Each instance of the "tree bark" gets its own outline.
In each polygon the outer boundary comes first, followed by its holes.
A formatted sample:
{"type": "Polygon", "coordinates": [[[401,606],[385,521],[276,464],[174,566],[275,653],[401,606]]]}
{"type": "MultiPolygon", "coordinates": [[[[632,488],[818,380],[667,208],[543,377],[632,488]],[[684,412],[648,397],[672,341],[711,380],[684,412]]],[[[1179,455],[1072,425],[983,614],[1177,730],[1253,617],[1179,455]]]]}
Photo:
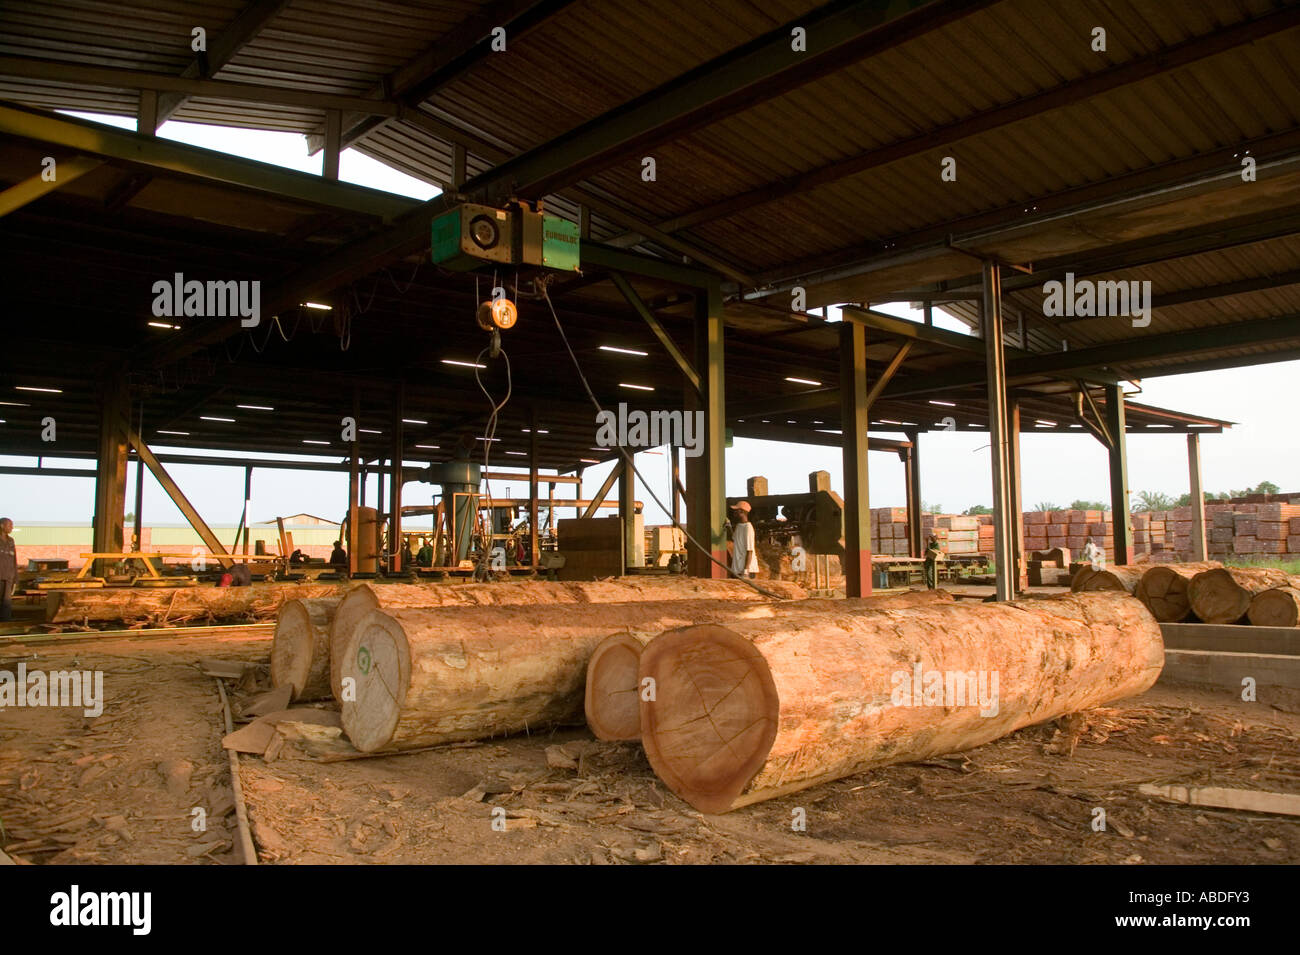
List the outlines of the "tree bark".
{"type": "Polygon", "coordinates": [[[286,601],[301,598],[319,598],[337,595],[341,589],[335,584],[270,583],[241,587],[209,587],[198,586],[170,589],[107,588],[89,590],[53,592],[47,598],[46,617],[50,623],[90,623],[119,622],[128,626],[168,626],[226,621],[256,621],[273,618],[286,601]]]}
{"type": "Polygon", "coordinates": [[[781,604],[769,601],[680,600],[596,605],[470,607],[372,611],[363,618],[339,657],[341,680],[351,678],[350,693],[340,693],[343,725],[354,746],[363,751],[400,750],[538,729],[550,724],[581,724],[583,717],[583,690],[590,653],[609,633],[622,629],[658,632],[695,623],[774,615],[781,604]]]}
{"type": "Polygon", "coordinates": [[[1222,567],[1200,572],[1193,577],[1189,585],[1188,594],[1191,609],[1198,619],[1206,623],[1228,624],[1247,621],[1246,616],[1253,597],[1264,590],[1291,585],[1293,579],[1282,571],[1269,568],[1226,568],[1222,567]]]}
{"type": "MultiPolygon", "coordinates": [[[[738,581],[645,577],[583,582],[533,582],[478,584],[361,584],[348,591],[336,611],[330,629],[331,683],[335,697],[340,699],[343,652],[358,622],[374,609],[396,610],[454,607],[537,605],[576,605],[685,599],[706,599],[740,601],[764,601],[762,595],[738,581]]],[[[764,581],[764,588],[792,600],[806,597],[806,591],[794,584],[764,581]]]]}
{"type": "MultiPolygon", "coordinates": [[[[640,726],[638,665],[643,647],[657,634],[645,631],[629,631],[612,634],[599,643],[593,651],[588,665],[584,701],[584,709],[588,726],[598,739],[614,741],[639,740],[641,736],[640,726]]],[[[812,599],[773,606],[774,613],[806,614],[815,612],[850,613],[905,609],[954,602],[953,595],[943,590],[926,590],[895,594],[883,594],[857,599],[812,599]]]]}
{"type": "Polygon", "coordinates": [[[1182,622],[1191,618],[1191,608],[1187,592],[1191,579],[1200,572],[1221,567],[1221,563],[1216,561],[1163,564],[1150,567],[1143,572],[1142,578],[1133,592],[1148,608],[1159,622],[1182,622]]]}
{"type": "Polygon", "coordinates": [[[905,613],[782,615],[770,619],[694,626],[663,634],[644,647],[638,677],[654,679],[655,700],[639,703],[644,747],[652,767],[668,787],[700,811],[715,813],[790,793],[874,767],[970,749],[1024,727],[1142,692],[1154,683],[1164,663],[1159,625],[1139,601],[1122,594],[1088,593],[1025,601],[918,608],[905,613]]]}
{"type": "Polygon", "coordinates": [[[1105,570],[1095,570],[1089,565],[1084,565],[1071,580],[1071,592],[1113,591],[1132,594],[1142,575],[1141,569],[1127,566],[1113,566],[1105,570]]]}
{"type": "Polygon", "coordinates": [[[1300,626],[1300,580],[1293,579],[1293,585],[1268,589],[1256,594],[1250,602],[1247,615],[1251,624],[1257,626],[1269,626],[1292,627],[1300,626]]]}
{"type": "Polygon", "coordinates": [[[293,688],[292,700],[313,700],[331,697],[329,674],[329,630],[334,611],[341,601],[340,597],[288,601],[280,610],[273,640],[270,671],[273,688],[289,685],[293,688]]]}

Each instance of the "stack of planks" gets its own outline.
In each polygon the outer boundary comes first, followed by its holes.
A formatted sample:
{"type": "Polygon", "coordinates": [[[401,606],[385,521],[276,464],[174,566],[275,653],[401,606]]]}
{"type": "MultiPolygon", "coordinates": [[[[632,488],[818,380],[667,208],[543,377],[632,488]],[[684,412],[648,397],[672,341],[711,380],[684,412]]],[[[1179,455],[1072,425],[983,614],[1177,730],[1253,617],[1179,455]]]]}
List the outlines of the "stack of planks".
{"type": "Polygon", "coordinates": [[[1216,561],[1203,562],[1158,564],[1146,567],[1115,566],[1101,572],[1086,566],[1077,572],[1071,583],[1072,592],[1111,591],[1131,593],[1144,603],[1158,621],[1166,623],[1197,622],[1212,624],[1248,623],[1257,626],[1300,626],[1300,578],[1276,569],[1262,568],[1225,567],[1216,561]]]}

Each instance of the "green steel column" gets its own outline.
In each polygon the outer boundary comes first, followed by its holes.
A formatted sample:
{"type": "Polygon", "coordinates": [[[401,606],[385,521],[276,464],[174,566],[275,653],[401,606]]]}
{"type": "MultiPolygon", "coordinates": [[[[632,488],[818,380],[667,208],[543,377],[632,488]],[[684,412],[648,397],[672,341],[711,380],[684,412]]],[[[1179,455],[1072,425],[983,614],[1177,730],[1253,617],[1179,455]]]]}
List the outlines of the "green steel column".
{"type": "Polygon", "coordinates": [[[1109,450],[1109,462],[1113,539],[1113,563],[1119,565],[1131,564],[1134,558],[1127,467],[1126,417],[1122,384],[1105,385],[1105,412],[1107,428],[1112,438],[1113,445],[1109,450]]]}
{"type": "MultiPolygon", "coordinates": [[[[618,511],[623,531],[623,566],[625,570],[637,564],[633,557],[638,550],[636,539],[635,502],[635,470],[630,466],[625,466],[618,480],[618,511]]],[[[630,457],[631,450],[627,449],[630,457]]]]}
{"type": "Polygon", "coordinates": [[[844,568],[846,596],[851,598],[869,595],[872,590],[872,565],[867,457],[870,409],[867,400],[866,329],[860,323],[845,321],[840,324],[840,387],[844,485],[844,568]]]}
{"type": "Polygon", "coordinates": [[[95,504],[92,551],[103,553],[122,553],[124,544],[124,521],[128,436],[126,425],[130,412],[129,391],[125,375],[120,369],[109,370],[102,382],[99,395],[100,417],[96,467],[95,504]]]}
{"type": "Polygon", "coordinates": [[[986,377],[990,439],[996,579],[995,596],[998,601],[1009,600],[1014,596],[1015,572],[1012,559],[1011,502],[1007,440],[1008,418],[1001,296],[1001,281],[999,267],[995,262],[985,261],[983,267],[983,294],[981,314],[981,327],[985,345],[986,377]]]}
{"type": "Polygon", "coordinates": [[[726,577],[725,494],[725,410],[722,295],[719,283],[713,282],[706,288],[697,290],[695,324],[695,367],[701,378],[700,400],[694,406],[703,412],[704,450],[698,458],[687,458],[689,500],[688,527],[692,536],[703,546],[709,548],[716,564],[691,547],[690,573],[698,577],[726,577]]]}

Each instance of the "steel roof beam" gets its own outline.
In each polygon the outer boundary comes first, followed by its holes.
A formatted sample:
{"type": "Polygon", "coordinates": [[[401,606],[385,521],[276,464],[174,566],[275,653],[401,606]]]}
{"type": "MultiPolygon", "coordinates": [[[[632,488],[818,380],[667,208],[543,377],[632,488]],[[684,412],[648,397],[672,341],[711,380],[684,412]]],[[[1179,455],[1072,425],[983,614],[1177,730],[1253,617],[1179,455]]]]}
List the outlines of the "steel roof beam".
{"type": "Polygon", "coordinates": [[[1196,37],[1155,53],[1105,69],[907,139],[864,152],[750,190],[656,223],[656,228],[665,233],[674,233],[697,225],[747,212],[758,206],[825,185],[947,145],[1101,95],[1124,86],[1155,77],[1300,25],[1300,8],[1291,7],[1205,35],[1196,37]]]}
{"type": "MultiPolygon", "coordinates": [[[[221,33],[207,44],[207,50],[198,54],[180,76],[186,79],[210,78],[226,65],[288,4],[289,0],[252,0],[221,33]]],[[[154,130],[138,130],[151,133],[173,116],[186,100],[186,95],[177,93],[164,93],[158,97],[154,130]]]]}
{"type": "MultiPolygon", "coordinates": [[[[440,87],[453,80],[491,53],[490,41],[494,28],[505,28],[508,42],[512,43],[570,4],[574,0],[497,0],[469,17],[440,37],[419,54],[387,75],[369,91],[368,96],[381,100],[395,100],[414,110],[440,87]]],[[[343,117],[340,151],[389,122],[391,118],[367,113],[353,113],[343,117]]],[[[307,136],[309,153],[315,155],[325,144],[325,126],[319,125],[307,136]]]]}

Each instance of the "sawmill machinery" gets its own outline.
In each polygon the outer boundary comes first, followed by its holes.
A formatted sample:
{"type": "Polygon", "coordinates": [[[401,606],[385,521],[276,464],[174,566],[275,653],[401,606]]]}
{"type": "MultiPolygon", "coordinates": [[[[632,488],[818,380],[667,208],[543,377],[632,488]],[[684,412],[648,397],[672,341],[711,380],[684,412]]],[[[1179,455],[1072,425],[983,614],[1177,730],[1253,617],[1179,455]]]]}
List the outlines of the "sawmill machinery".
{"type": "Polygon", "coordinates": [[[791,554],[797,546],[810,555],[828,555],[843,556],[843,501],[830,487],[829,472],[817,471],[809,474],[809,492],[769,495],[766,477],[752,477],[747,483],[749,493],[744,497],[728,497],[727,504],[729,509],[743,499],[750,504],[749,520],[754,525],[759,553],[791,554]]]}

